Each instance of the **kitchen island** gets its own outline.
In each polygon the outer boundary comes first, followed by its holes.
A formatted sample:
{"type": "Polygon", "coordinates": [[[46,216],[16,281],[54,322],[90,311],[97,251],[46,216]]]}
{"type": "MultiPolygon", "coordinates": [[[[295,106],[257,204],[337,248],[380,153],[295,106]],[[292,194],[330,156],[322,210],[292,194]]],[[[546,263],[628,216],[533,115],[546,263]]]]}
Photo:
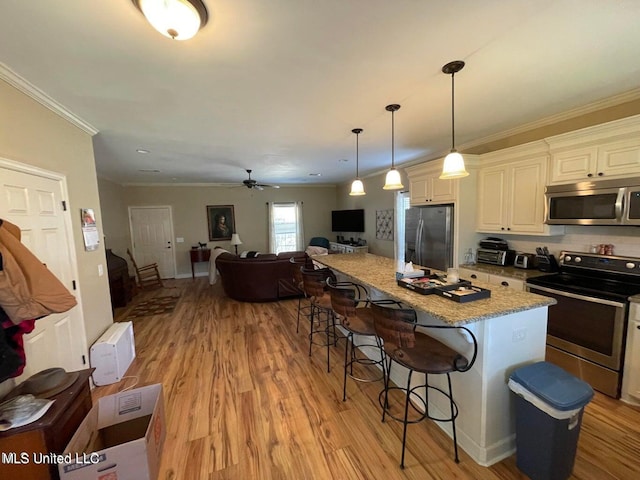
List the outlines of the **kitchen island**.
{"type": "MultiPolygon", "coordinates": [[[[349,279],[368,286],[372,299],[393,298],[416,310],[419,324],[463,325],[472,331],[478,342],[478,356],[472,369],[464,373],[453,373],[452,378],[454,396],[460,412],[456,422],[459,446],[478,463],[485,466],[492,465],[515,452],[515,419],[513,403],[507,383],[511,371],[523,365],[545,359],[547,308],[556,302],[551,298],[478,282],[472,282],[477,286],[491,290],[491,298],[461,304],[434,294],[423,295],[398,286],[395,277],[395,263],[393,259],[369,254],[337,254],[312,257],[314,261],[335,271],[340,279],[349,279]]],[[[446,331],[439,339],[464,354],[470,349],[469,340],[455,331],[446,331]]],[[[437,415],[447,411],[448,402],[430,395],[430,407],[437,415]]],[[[406,383],[406,371],[396,368],[392,380],[399,385],[406,383]]],[[[445,380],[431,376],[429,383],[443,388],[445,380]]],[[[451,435],[450,423],[436,423],[451,435]]],[[[366,351],[367,356],[375,355],[374,351],[366,351]]],[[[432,329],[424,332],[435,336],[432,329]]]]}

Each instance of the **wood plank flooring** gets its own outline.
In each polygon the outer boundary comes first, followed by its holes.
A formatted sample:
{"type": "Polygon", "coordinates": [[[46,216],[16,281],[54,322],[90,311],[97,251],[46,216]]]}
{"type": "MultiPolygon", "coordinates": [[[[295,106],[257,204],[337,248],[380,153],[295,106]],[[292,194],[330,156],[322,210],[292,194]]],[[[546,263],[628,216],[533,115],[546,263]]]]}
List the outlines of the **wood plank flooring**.
{"type": "MultiPolygon", "coordinates": [[[[326,350],[315,346],[312,357],[308,356],[308,323],[301,322],[300,332],[296,333],[297,300],[256,304],[236,302],[225,297],[220,286],[209,286],[205,277],[195,279],[169,280],[163,289],[139,294],[127,308],[116,310],[116,320],[121,322],[138,302],[155,296],[180,295],[180,301],[172,314],[133,318],[137,356],[127,374],[139,384],[163,383],[165,396],[167,431],[159,478],[164,480],[277,479],[527,479],[518,469],[513,456],[489,468],[479,466],[461,450],[459,464],[454,464],[452,441],[434,423],[427,421],[409,426],[405,470],[399,468],[402,429],[399,423],[392,421],[381,423],[377,397],[382,384],[348,382],[348,401],[342,402],[342,369],[344,341],[331,350],[331,373],[326,372],[326,350]]],[[[640,410],[598,394],[586,408],[572,479],[640,479],[640,410]]],[[[94,401],[101,396],[116,392],[136,382],[128,377],[120,383],[93,389],[94,401]]]]}

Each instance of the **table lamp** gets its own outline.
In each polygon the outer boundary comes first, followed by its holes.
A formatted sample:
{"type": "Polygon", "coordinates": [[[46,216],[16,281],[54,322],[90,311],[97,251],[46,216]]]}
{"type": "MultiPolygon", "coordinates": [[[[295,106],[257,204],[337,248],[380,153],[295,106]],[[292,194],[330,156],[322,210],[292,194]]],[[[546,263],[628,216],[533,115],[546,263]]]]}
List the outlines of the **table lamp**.
{"type": "Polygon", "coordinates": [[[243,243],[237,233],[233,233],[231,239],[231,246],[232,244],[235,248],[235,253],[237,256],[237,251],[238,245],[242,244],[243,243]]]}

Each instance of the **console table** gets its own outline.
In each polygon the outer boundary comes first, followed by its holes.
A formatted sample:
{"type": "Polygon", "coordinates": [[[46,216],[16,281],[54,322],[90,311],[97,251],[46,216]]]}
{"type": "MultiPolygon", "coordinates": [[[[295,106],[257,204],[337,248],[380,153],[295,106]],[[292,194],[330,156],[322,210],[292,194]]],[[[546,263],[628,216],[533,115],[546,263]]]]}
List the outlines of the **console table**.
{"type": "Polygon", "coordinates": [[[7,479],[17,478],[46,480],[59,478],[57,464],[35,463],[33,459],[41,454],[52,453],[61,454],[82,421],[92,407],[91,393],[88,379],[94,369],[80,370],[77,380],[69,387],[51,398],[56,400],[43,417],[27,425],[5,431],[0,433],[0,451],[6,453],[16,453],[19,461],[23,452],[28,453],[30,462],[23,464],[8,462],[0,462],[0,478],[7,479]]]}
{"type": "Polygon", "coordinates": [[[330,242],[330,252],[335,253],[368,253],[368,246],[359,246],[334,242],[330,242]]]}
{"type": "Polygon", "coordinates": [[[211,250],[207,248],[208,249],[190,249],[190,257],[192,273],[192,278],[195,279],[194,266],[195,263],[203,262],[207,262],[210,260],[211,250]]]}

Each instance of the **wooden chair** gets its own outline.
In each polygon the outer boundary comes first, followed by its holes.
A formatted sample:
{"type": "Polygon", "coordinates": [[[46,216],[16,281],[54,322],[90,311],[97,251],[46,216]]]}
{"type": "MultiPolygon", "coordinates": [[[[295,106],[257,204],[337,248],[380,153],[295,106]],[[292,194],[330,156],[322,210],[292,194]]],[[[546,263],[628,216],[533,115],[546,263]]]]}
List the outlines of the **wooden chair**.
{"type": "Polygon", "coordinates": [[[163,287],[163,284],[158,269],[157,263],[150,264],[142,267],[138,267],[130,250],[127,248],[127,252],[135,269],[138,286],[141,289],[151,289],[163,287]]]}

